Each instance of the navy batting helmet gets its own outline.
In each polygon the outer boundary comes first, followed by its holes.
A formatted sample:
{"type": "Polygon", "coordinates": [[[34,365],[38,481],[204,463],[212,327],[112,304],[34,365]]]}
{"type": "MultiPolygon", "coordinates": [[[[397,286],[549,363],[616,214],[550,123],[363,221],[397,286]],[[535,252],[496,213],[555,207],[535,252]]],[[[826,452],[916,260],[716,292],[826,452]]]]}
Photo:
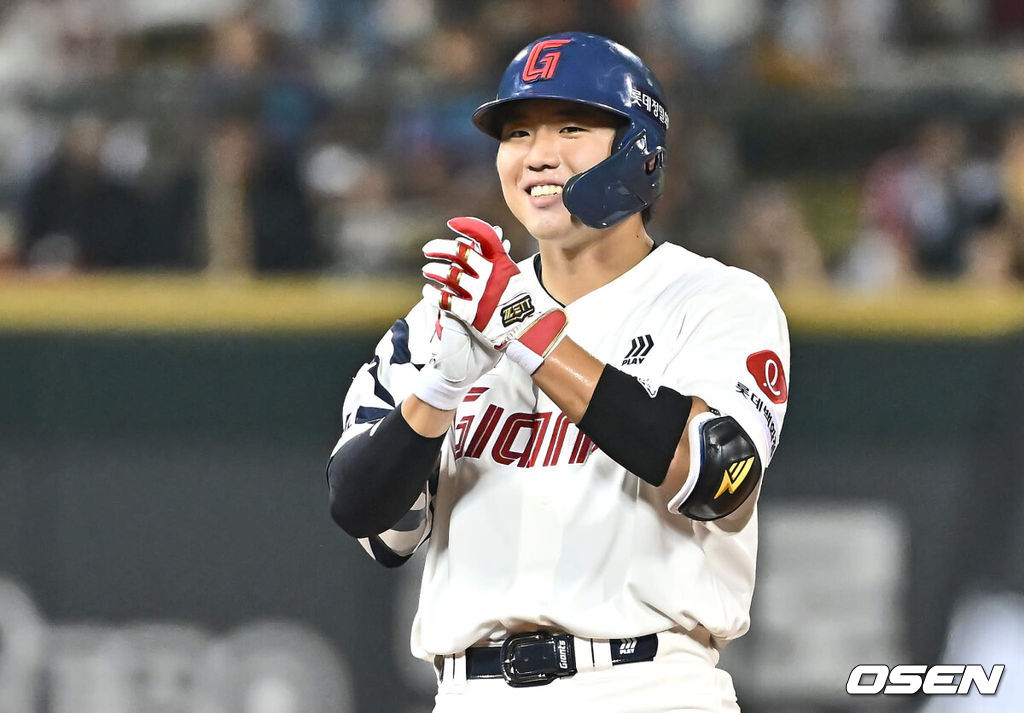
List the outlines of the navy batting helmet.
{"type": "Polygon", "coordinates": [[[563,188],[563,203],[570,212],[591,228],[606,228],[633,214],[649,208],[663,192],[664,156],[669,119],[658,80],[639,58],[627,48],[602,36],[571,31],[543,37],[526,46],[511,62],[504,73],[495,99],[480,106],[473,114],[473,122],[479,129],[496,138],[500,138],[505,110],[510,103],[527,99],[558,99],[581,103],[604,110],[623,119],[624,127],[617,133],[611,156],[593,167],[572,177],[563,188]]]}

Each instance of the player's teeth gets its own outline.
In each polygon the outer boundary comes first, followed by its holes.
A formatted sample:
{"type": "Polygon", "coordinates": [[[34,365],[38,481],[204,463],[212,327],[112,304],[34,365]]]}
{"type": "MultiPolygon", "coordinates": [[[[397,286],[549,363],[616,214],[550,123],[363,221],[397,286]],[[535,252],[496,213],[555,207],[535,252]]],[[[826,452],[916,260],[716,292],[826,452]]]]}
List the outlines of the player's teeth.
{"type": "Polygon", "coordinates": [[[530,191],[530,195],[535,197],[562,194],[562,185],[546,184],[544,185],[539,185],[531,187],[530,191]]]}

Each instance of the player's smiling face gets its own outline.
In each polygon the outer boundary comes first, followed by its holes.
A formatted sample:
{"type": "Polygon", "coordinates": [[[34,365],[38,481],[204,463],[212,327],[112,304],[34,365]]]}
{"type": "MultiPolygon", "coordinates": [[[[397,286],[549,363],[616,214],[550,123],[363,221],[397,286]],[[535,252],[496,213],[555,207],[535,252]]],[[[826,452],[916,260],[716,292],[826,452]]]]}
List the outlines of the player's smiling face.
{"type": "Polygon", "coordinates": [[[514,103],[503,127],[497,157],[497,168],[505,201],[514,215],[534,237],[540,240],[549,240],[572,235],[588,229],[570,215],[562,201],[562,187],[571,177],[592,167],[609,156],[619,123],[613,114],[581,104],[553,99],[532,99],[514,103]]]}

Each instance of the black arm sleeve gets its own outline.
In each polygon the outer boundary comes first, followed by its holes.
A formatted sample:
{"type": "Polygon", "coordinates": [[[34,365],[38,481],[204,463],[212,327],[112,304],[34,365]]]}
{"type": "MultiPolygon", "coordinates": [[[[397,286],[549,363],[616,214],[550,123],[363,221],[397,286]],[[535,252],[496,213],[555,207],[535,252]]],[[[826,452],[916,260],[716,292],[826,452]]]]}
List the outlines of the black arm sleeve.
{"type": "Polygon", "coordinates": [[[658,487],[663,483],[689,417],[692,399],[666,387],[661,387],[654,396],[635,378],[609,365],[605,365],[588,407],[578,426],[600,449],[617,463],[644,480],[658,487]]]}
{"type": "Polygon", "coordinates": [[[428,479],[438,466],[441,446],[445,437],[427,438],[416,433],[404,418],[398,405],[371,430],[363,433],[344,444],[332,457],[326,469],[330,491],[330,510],[332,518],[343,530],[354,537],[367,537],[381,533],[394,526],[415,502],[428,479]]]}

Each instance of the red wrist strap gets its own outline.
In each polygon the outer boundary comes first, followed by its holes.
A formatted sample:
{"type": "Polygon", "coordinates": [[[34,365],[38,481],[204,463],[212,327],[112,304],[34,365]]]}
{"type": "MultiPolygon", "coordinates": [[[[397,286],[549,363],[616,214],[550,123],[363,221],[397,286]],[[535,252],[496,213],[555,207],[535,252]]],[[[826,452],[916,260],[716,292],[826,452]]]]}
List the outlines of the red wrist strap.
{"type": "Polygon", "coordinates": [[[517,340],[540,357],[545,358],[558,341],[568,322],[567,314],[560,308],[549,313],[530,326],[517,340]]]}

